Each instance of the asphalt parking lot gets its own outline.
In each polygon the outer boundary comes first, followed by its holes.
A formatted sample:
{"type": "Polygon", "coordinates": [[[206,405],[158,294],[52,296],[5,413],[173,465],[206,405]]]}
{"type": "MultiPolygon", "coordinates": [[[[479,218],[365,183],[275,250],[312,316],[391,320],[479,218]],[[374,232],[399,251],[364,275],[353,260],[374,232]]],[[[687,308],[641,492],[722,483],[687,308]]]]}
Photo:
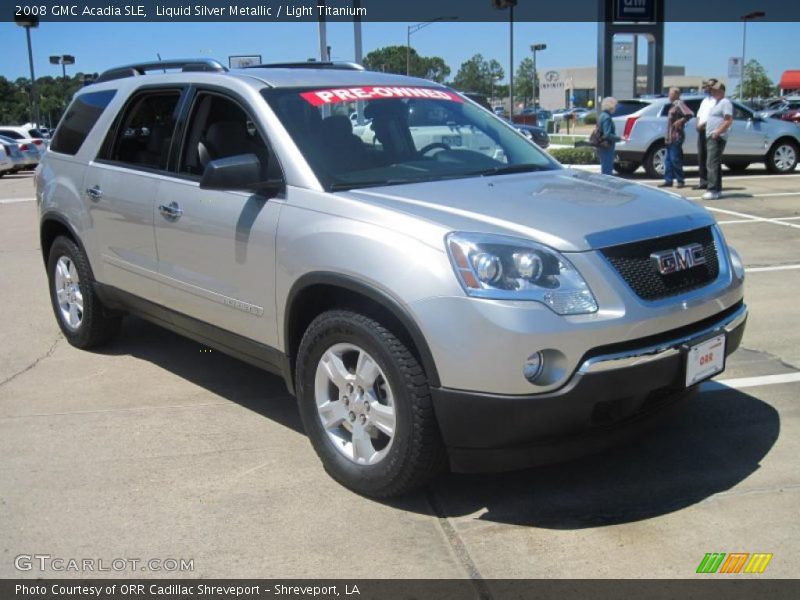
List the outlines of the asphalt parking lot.
{"type": "MultiPolygon", "coordinates": [[[[727,370],[692,402],[646,439],[576,462],[503,475],[444,477],[429,489],[398,502],[382,503],[362,498],[337,485],[323,470],[303,432],[295,405],[279,379],[137,319],[127,319],[121,336],[102,351],[88,353],[70,347],[60,334],[51,311],[39,246],[31,175],[19,174],[0,179],[0,277],[4,285],[0,348],[0,577],[87,576],[83,573],[15,571],[14,558],[21,553],[67,558],[193,559],[192,577],[497,578],[691,577],[706,552],[767,552],[775,555],[762,577],[796,577],[800,569],[800,332],[800,174],[772,177],[756,166],[741,176],[726,177],[723,200],[706,203],[746,262],[749,323],[741,349],[729,359],[727,370]]],[[[135,573],[149,577],[175,573],[135,573]]],[[[687,187],[685,196],[700,197],[687,187]]]]}

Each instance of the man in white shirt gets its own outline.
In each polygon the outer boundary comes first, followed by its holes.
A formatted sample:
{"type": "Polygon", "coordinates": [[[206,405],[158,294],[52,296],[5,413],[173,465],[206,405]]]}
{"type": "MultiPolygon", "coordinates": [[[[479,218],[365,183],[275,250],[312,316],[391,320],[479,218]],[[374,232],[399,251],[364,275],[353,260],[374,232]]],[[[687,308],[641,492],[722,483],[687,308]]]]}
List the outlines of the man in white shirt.
{"type": "Polygon", "coordinates": [[[696,128],[698,132],[697,139],[697,158],[699,169],[699,183],[692,189],[707,189],[708,185],[707,174],[707,161],[706,126],[708,115],[715,102],[709,91],[710,86],[718,83],[718,80],[713,78],[703,82],[703,86],[706,96],[702,101],[698,109],[697,114],[696,128]]]}
{"type": "Polygon", "coordinates": [[[707,170],[708,190],[701,198],[705,200],[714,200],[720,198],[722,186],[722,157],[727,140],[729,129],[733,122],[733,106],[730,100],[725,97],[725,85],[720,82],[716,82],[709,87],[714,103],[709,112],[705,130],[707,147],[707,170]]]}

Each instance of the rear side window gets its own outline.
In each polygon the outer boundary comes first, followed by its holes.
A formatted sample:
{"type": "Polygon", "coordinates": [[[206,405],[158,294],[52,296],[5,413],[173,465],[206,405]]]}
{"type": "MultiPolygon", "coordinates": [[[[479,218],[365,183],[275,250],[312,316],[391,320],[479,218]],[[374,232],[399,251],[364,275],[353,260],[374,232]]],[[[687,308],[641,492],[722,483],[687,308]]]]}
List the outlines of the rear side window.
{"type": "Polygon", "coordinates": [[[646,102],[632,101],[619,101],[617,105],[616,109],[613,115],[614,117],[625,116],[633,113],[650,105],[646,102]]]}
{"type": "Polygon", "coordinates": [[[75,156],[91,130],[116,93],[115,89],[102,91],[82,94],[75,98],[62,119],[54,136],[50,147],[52,151],[75,156]]]}
{"type": "Polygon", "coordinates": [[[181,91],[160,90],[141,93],[130,103],[116,129],[109,132],[115,136],[109,145],[107,141],[104,159],[136,167],[161,170],[166,169],[168,156],[176,121],[176,113],[181,91]]]}
{"type": "Polygon", "coordinates": [[[0,135],[13,139],[24,139],[24,136],[16,131],[12,130],[0,129],[0,135]]]}

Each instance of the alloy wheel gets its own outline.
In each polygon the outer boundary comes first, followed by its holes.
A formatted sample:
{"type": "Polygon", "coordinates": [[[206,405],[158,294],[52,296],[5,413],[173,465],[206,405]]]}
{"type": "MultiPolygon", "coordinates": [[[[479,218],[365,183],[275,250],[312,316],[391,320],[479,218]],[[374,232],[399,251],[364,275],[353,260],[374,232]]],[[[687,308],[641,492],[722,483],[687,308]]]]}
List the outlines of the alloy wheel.
{"type": "Polygon", "coordinates": [[[62,321],[70,330],[75,331],[79,328],[83,320],[84,308],[83,296],[80,287],[80,281],[75,264],[69,256],[62,256],[57,260],[53,283],[60,314],[62,321]]]}
{"type": "Polygon", "coordinates": [[[773,162],[778,171],[785,172],[793,169],[797,161],[797,156],[795,148],[789,144],[784,144],[775,149],[774,156],[773,162]]]}
{"type": "Polygon", "coordinates": [[[349,460],[360,465],[374,465],[384,459],[392,446],[396,430],[396,417],[394,396],[384,373],[374,358],[359,346],[349,343],[337,343],[324,352],[318,363],[315,376],[315,399],[319,419],[329,439],[337,450],[349,460]]]}

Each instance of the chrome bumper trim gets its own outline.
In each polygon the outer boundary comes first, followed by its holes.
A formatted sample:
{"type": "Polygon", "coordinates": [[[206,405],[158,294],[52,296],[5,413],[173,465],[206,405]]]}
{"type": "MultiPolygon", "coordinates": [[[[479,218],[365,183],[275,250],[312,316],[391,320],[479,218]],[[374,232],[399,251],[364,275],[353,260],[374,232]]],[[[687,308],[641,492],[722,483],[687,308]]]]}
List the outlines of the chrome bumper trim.
{"type": "Polygon", "coordinates": [[[679,353],[682,345],[723,331],[728,333],[734,330],[744,322],[747,316],[747,307],[743,304],[737,311],[709,327],[693,334],[667,341],[660,344],[620,353],[594,357],[585,361],[577,371],[581,374],[594,373],[625,368],[664,359],[679,353]]]}

